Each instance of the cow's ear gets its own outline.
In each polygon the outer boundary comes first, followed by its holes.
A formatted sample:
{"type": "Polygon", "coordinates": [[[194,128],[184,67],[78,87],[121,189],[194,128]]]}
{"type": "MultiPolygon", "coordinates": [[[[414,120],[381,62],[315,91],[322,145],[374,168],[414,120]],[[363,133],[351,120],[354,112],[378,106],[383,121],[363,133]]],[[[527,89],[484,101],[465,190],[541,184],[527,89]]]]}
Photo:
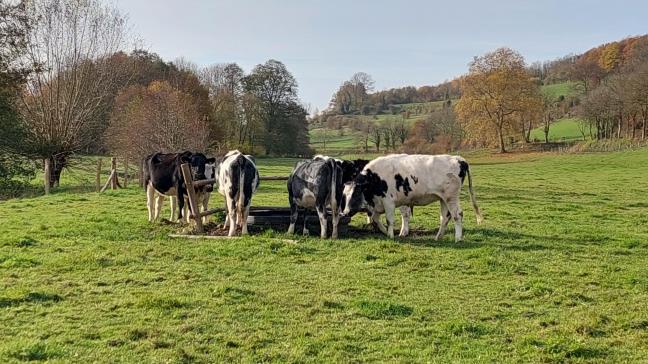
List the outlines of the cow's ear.
{"type": "Polygon", "coordinates": [[[216,158],[214,157],[210,158],[208,158],[207,161],[208,164],[214,164],[216,162],[216,158]]]}
{"type": "Polygon", "coordinates": [[[190,162],[192,157],[192,153],[188,151],[184,151],[186,152],[181,153],[179,157],[180,157],[180,161],[183,163],[188,163],[190,162]]]}

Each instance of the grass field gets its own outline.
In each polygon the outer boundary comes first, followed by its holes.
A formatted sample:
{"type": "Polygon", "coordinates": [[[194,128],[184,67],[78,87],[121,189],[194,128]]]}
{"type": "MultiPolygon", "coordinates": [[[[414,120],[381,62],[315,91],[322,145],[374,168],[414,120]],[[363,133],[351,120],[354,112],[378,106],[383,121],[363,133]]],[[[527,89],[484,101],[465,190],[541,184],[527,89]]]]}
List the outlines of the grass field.
{"type": "MultiPolygon", "coordinates": [[[[648,184],[648,149],[634,152],[579,155],[528,154],[501,156],[470,156],[478,200],[486,216],[486,225],[476,226],[474,215],[464,194],[466,241],[454,244],[451,232],[440,242],[431,239],[438,225],[438,205],[416,208],[413,221],[417,236],[391,241],[379,235],[334,241],[285,236],[283,232],[267,231],[256,236],[226,240],[179,240],[166,237],[177,228],[164,224],[147,224],[144,192],[137,187],[100,194],[67,187],[72,181],[65,179],[61,190],[49,196],[0,201],[0,362],[47,360],[54,362],[212,362],[234,361],[331,362],[397,361],[408,362],[648,362],[648,184]]],[[[284,182],[264,183],[252,202],[258,205],[287,205],[284,182]]],[[[258,159],[262,175],[287,174],[295,160],[287,159],[258,159]]]]}
{"type": "Polygon", "coordinates": [[[554,99],[557,99],[561,96],[573,96],[577,95],[581,93],[581,88],[578,82],[571,82],[566,82],[558,83],[554,84],[544,85],[541,87],[541,91],[545,96],[550,96],[554,99]]]}
{"type": "MultiPolygon", "coordinates": [[[[583,140],[583,136],[579,128],[580,128],[579,124],[580,120],[576,118],[565,118],[552,123],[549,130],[549,141],[566,141],[583,140]]],[[[545,141],[543,127],[539,127],[531,131],[531,140],[545,141]]],[[[589,140],[589,129],[586,132],[586,136],[589,140]]]]}

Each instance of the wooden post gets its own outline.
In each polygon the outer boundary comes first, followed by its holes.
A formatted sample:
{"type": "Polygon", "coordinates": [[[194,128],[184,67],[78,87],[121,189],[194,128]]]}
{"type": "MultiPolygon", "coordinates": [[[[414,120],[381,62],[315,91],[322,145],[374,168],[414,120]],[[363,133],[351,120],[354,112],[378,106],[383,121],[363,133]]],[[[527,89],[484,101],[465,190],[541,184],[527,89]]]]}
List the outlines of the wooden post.
{"type": "Polygon", "coordinates": [[[182,173],[187,191],[190,207],[191,216],[193,216],[196,223],[198,233],[203,233],[204,231],[202,222],[202,218],[200,216],[196,198],[195,193],[195,189],[193,183],[193,179],[191,174],[191,170],[188,163],[181,164],[182,173]]]}
{"type": "Polygon", "coordinates": [[[129,178],[129,165],[128,158],[125,158],[124,161],[125,166],[125,170],[123,186],[125,188],[127,188],[127,186],[129,178]]]}
{"type": "Polygon", "coordinates": [[[101,166],[102,162],[101,158],[97,160],[96,177],[96,192],[100,192],[101,186],[101,166]]]}
{"type": "Polygon", "coordinates": [[[111,190],[113,190],[117,189],[117,181],[116,174],[117,166],[116,159],[115,157],[111,157],[111,190]]]}
{"type": "Polygon", "coordinates": [[[47,157],[44,161],[44,183],[45,193],[47,196],[50,192],[51,169],[51,159],[47,157]]]}
{"type": "Polygon", "coordinates": [[[112,183],[114,176],[115,172],[113,169],[110,174],[108,179],[105,184],[101,189],[100,192],[104,192],[112,183]]]}

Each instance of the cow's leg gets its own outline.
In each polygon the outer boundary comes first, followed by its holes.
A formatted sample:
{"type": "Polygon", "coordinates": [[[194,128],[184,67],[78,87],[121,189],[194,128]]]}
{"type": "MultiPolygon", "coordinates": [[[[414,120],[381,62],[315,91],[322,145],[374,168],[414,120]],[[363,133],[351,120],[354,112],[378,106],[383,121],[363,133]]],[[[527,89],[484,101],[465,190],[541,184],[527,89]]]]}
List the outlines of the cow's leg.
{"type": "Polygon", "coordinates": [[[460,207],[459,200],[458,196],[453,198],[448,201],[448,208],[452,217],[454,221],[455,231],[455,242],[460,242],[463,238],[463,230],[462,228],[463,212],[460,207]]]}
{"type": "Polygon", "coordinates": [[[394,231],[393,233],[394,228],[395,208],[395,207],[391,202],[389,203],[384,203],[385,212],[387,223],[387,236],[391,239],[395,238],[394,237],[394,231]]]}
{"type": "Polygon", "coordinates": [[[370,225],[372,222],[372,214],[368,212],[367,211],[367,216],[366,220],[367,218],[366,222],[367,220],[367,225],[370,225]]]}
{"type": "Polygon", "coordinates": [[[154,211],[155,205],[154,207],[155,199],[155,191],[153,187],[154,186],[148,185],[147,188],[147,201],[148,217],[148,221],[150,222],[154,222],[154,211]]]}
{"type": "Polygon", "coordinates": [[[155,204],[154,221],[155,221],[159,218],[162,208],[164,200],[164,195],[158,194],[155,199],[155,204]]]}
{"type": "MultiPolygon", "coordinates": [[[[208,193],[203,197],[202,206],[203,207],[202,210],[203,212],[208,210],[208,206],[210,197],[210,194],[208,193]]],[[[207,216],[202,217],[203,224],[207,224],[209,219],[209,215],[205,215],[207,216]]]]}
{"type": "Polygon", "coordinates": [[[451,216],[446,203],[442,198],[440,201],[440,224],[438,232],[434,240],[438,240],[442,238],[445,234],[447,226],[451,216]]]}
{"type": "Polygon", "coordinates": [[[236,204],[235,200],[228,197],[226,197],[228,208],[227,207],[228,212],[229,222],[229,231],[228,236],[234,236],[234,235],[236,231],[237,224],[236,211],[236,204]]]}
{"type": "MultiPolygon", "coordinates": [[[[191,221],[190,215],[191,213],[189,206],[189,203],[185,203],[184,205],[183,212],[185,219],[185,220],[188,225],[191,221]]],[[[198,212],[200,212],[200,208],[198,206],[198,212]]]]}
{"type": "Polygon", "coordinates": [[[380,214],[376,212],[373,212],[371,216],[371,220],[374,226],[378,227],[378,228],[383,234],[388,235],[387,229],[386,228],[382,222],[380,220],[380,214]]]}
{"type": "Polygon", "coordinates": [[[324,240],[327,236],[327,224],[326,211],[326,207],[323,205],[319,206],[316,207],[316,208],[320,223],[321,231],[320,237],[324,240]]]}
{"type": "Polygon", "coordinates": [[[290,212],[291,210],[290,219],[290,224],[287,233],[291,235],[294,234],[295,226],[296,222],[298,218],[298,207],[296,203],[291,199],[290,202],[290,212]]]}
{"type": "Polygon", "coordinates": [[[333,239],[337,239],[338,237],[338,226],[340,217],[339,216],[339,212],[336,208],[335,210],[332,210],[332,233],[331,238],[333,239]]]}
{"type": "Polygon", "coordinates": [[[171,209],[170,221],[176,221],[176,206],[177,208],[176,198],[172,196],[169,197],[170,211],[171,209]]]}
{"type": "Polygon", "coordinates": [[[303,211],[303,220],[304,218],[303,225],[303,229],[302,234],[308,237],[309,233],[307,222],[309,214],[309,212],[310,212],[308,208],[304,208],[303,211]]]}
{"type": "Polygon", "coordinates": [[[401,213],[402,219],[402,223],[399,235],[401,237],[406,237],[409,233],[409,223],[411,216],[411,210],[409,206],[402,206],[399,208],[401,213]]]}
{"type": "Polygon", "coordinates": [[[229,225],[229,211],[228,207],[227,198],[225,198],[225,217],[224,228],[227,229],[229,225]]]}
{"type": "Polygon", "coordinates": [[[243,209],[242,217],[241,215],[242,221],[240,222],[241,224],[241,235],[247,235],[248,233],[247,222],[248,214],[249,216],[250,205],[248,205],[244,207],[240,206],[238,207],[243,209]]]}

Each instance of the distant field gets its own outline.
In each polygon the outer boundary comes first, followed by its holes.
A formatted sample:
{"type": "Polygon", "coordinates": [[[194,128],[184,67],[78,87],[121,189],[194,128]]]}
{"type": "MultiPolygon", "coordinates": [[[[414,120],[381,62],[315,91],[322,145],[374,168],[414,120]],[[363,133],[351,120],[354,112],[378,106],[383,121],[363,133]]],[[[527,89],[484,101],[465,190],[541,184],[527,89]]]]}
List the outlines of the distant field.
{"type": "MultiPolygon", "coordinates": [[[[63,174],[62,187],[49,196],[0,201],[0,362],[34,361],[67,362],[479,362],[615,362],[642,363],[648,358],[648,229],[648,185],[648,149],[633,152],[578,155],[528,154],[499,156],[468,154],[478,199],[487,223],[477,227],[466,193],[462,197],[467,241],[455,244],[451,231],[441,242],[431,240],[438,224],[438,204],[416,208],[412,222],[416,232],[410,238],[391,240],[375,233],[332,241],[269,230],[250,237],[222,240],[176,240],[166,236],[180,227],[146,222],[145,193],[136,186],[100,194],[92,192],[91,162],[80,166],[74,175],[63,174]]],[[[256,205],[287,206],[285,182],[263,182],[252,203],[256,205]]],[[[286,175],[292,169],[295,159],[258,158],[261,175],[286,175]]],[[[360,229],[365,218],[356,215],[352,224],[360,229]]],[[[212,206],[222,206],[222,198],[214,195],[212,206]]]]}
{"type": "MultiPolygon", "coordinates": [[[[356,140],[357,133],[349,129],[345,129],[344,136],[340,136],[337,130],[325,130],[322,128],[318,128],[310,130],[311,145],[317,152],[335,154],[353,153],[359,150],[356,140]],[[326,149],[324,146],[324,141],[326,135],[326,149]]],[[[551,126],[549,135],[550,141],[563,141],[582,140],[582,135],[579,130],[577,118],[566,118],[556,122],[551,126]]],[[[409,126],[417,121],[425,119],[428,114],[443,107],[443,101],[436,101],[434,102],[404,104],[396,105],[404,111],[410,111],[410,117],[406,121],[409,126]]],[[[560,96],[572,96],[577,95],[581,92],[578,82],[565,82],[561,83],[540,86],[542,93],[556,99],[560,96]]],[[[366,116],[346,116],[350,118],[356,117],[363,118],[379,123],[383,123],[390,119],[398,118],[398,115],[381,114],[374,117],[366,116]]],[[[540,141],[544,141],[544,136],[542,128],[535,128],[531,134],[531,138],[540,141]]],[[[459,100],[451,100],[455,103],[459,100]]]]}
{"type": "Polygon", "coordinates": [[[556,99],[561,95],[566,97],[568,96],[577,95],[581,92],[579,87],[579,83],[569,81],[567,82],[547,85],[543,85],[541,88],[542,93],[545,95],[550,96],[554,99],[556,99]]]}
{"type": "MultiPolygon", "coordinates": [[[[550,127],[549,137],[550,141],[562,141],[583,140],[583,136],[579,128],[579,119],[575,118],[565,118],[567,119],[562,119],[553,123],[550,127]]],[[[531,140],[544,141],[544,130],[540,127],[531,131],[531,140]]],[[[586,138],[589,139],[589,129],[586,132],[586,138]]]]}

